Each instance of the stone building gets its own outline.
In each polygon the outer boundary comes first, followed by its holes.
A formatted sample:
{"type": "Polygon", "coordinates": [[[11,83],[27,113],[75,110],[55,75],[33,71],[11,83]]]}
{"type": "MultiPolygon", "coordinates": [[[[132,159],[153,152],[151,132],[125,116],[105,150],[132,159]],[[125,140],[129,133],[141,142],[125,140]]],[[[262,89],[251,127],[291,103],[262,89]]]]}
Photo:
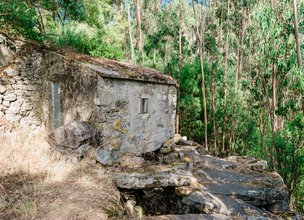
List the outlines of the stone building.
{"type": "Polygon", "coordinates": [[[87,121],[99,130],[104,137],[104,143],[120,151],[135,153],[143,153],[158,149],[168,138],[172,137],[175,131],[176,100],[177,84],[172,78],[152,69],[105,59],[98,59],[82,55],[70,53],[63,55],[56,53],[32,44],[10,39],[5,33],[0,33],[0,128],[3,130],[14,127],[26,128],[32,131],[41,130],[47,133],[60,126],[73,121],[87,121]]]}

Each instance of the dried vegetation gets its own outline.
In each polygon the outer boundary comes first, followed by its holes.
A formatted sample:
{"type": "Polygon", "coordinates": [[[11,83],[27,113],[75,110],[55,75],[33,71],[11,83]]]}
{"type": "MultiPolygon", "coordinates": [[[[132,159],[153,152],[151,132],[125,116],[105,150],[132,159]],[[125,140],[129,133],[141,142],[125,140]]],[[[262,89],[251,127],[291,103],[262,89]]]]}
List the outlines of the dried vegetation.
{"type": "Polygon", "coordinates": [[[110,216],[118,216],[122,211],[120,204],[120,196],[109,177],[104,172],[103,168],[97,166],[91,155],[79,163],[76,163],[55,153],[51,153],[48,145],[44,139],[44,135],[40,133],[32,134],[22,131],[12,133],[0,133],[0,219],[105,219],[110,216]]]}

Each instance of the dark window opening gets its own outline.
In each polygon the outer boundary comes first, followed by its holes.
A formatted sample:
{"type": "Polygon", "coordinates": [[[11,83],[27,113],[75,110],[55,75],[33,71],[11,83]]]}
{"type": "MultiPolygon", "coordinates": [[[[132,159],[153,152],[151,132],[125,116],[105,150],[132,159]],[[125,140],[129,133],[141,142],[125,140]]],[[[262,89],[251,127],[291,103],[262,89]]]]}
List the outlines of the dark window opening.
{"type": "Polygon", "coordinates": [[[140,101],[140,114],[147,114],[148,112],[148,98],[141,98],[140,101]]]}

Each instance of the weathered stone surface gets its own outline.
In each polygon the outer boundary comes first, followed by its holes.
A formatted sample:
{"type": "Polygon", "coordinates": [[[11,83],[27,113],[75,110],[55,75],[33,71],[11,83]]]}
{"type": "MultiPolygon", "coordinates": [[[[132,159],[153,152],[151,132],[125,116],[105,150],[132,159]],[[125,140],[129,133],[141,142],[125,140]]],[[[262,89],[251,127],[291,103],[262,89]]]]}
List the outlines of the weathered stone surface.
{"type": "Polygon", "coordinates": [[[97,161],[103,165],[110,166],[111,166],[115,164],[119,161],[119,158],[117,154],[111,150],[103,150],[99,149],[96,154],[96,161],[97,161]]]}
{"type": "Polygon", "coordinates": [[[20,111],[22,112],[32,110],[33,108],[33,107],[30,103],[24,102],[21,107],[20,111]]]}
{"type": "Polygon", "coordinates": [[[14,90],[14,94],[16,94],[18,96],[26,96],[27,94],[27,92],[20,90],[14,90]]]}
{"type": "Polygon", "coordinates": [[[17,97],[15,94],[11,93],[12,94],[8,94],[4,96],[3,95],[3,100],[8,101],[14,101],[18,98],[17,97]]]}
{"type": "Polygon", "coordinates": [[[18,71],[15,71],[17,70],[10,68],[8,68],[4,70],[3,73],[4,74],[7,76],[12,77],[17,76],[18,75],[18,71]]]}
{"type": "Polygon", "coordinates": [[[10,101],[4,100],[3,99],[2,104],[3,106],[8,107],[10,106],[10,101]]]}
{"type": "Polygon", "coordinates": [[[227,216],[218,214],[212,214],[208,215],[204,214],[187,214],[183,215],[165,215],[157,216],[145,217],[144,220],[231,220],[231,218],[227,216]]]}
{"type": "Polygon", "coordinates": [[[184,196],[188,196],[189,195],[194,191],[196,190],[194,189],[189,186],[180,186],[182,187],[177,187],[175,188],[175,192],[176,194],[184,197],[184,196]]]}
{"type": "Polygon", "coordinates": [[[143,166],[141,165],[143,165],[145,161],[142,157],[138,157],[133,155],[127,155],[129,154],[122,156],[121,155],[120,161],[120,165],[124,167],[133,168],[138,168],[143,166]]]}
{"type": "Polygon", "coordinates": [[[1,106],[0,104],[0,111],[5,112],[5,110],[8,108],[2,104],[1,106]]]}
{"type": "Polygon", "coordinates": [[[196,149],[196,147],[190,146],[183,146],[177,145],[174,150],[178,153],[179,157],[179,158],[183,158],[187,157],[193,162],[197,162],[201,160],[201,156],[202,156],[196,149]]]}
{"type": "Polygon", "coordinates": [[[207,191],[195,191],[182,199],[183,203],[188,206],[193,207],[200,212],[208,214],[209,213],[217,213],[222,214],[228,216],[248,216],[252,215],[256,217],[264,218],[266,217],[270,217],[269,213],[266,212],[252,205],[246,203],[240,200],[230,197],[212,194],[207,191]]]}
{"type": "Polygon", "coordinates": [[[194,162],[194,167],[192,171],[194,175],[203,186],[200,192],[208,192],[215,196],[220,197],[222,202],[227,205],[224,201],[231,197],[234,197],[240,199],[248,205],[252,205],[265,208],[267,210],[275,212],[279,210],[282,212],[286,212],[289,208],[285,205],[288,200],[288,193],[284,188],[284,183],[282,179],[278,174],[265,172],[265,163],[256,160],[244,159],[240,162],[234,159],[221,159],[206,155],[202,155],[197,152],[194,147],[184,146],[183,147],[174,149],[181,155],[186,156],[194,162]],[[261,165],[262,169],[257,169],[251,165],[261,165]]]}
{"type": "Polygon", "coordinates": [[[164,147],[160,148],[160,153],[165,154],[167,154],[173,151],[174,149],[173,148],[169,146],[168,147],[162,146],[164,147]]]}
{"type": "Polygon", "coordinates": [[[182,200],[182,202],[186,204],[186,205],[193,206],[198,210],[203,213],[209,213],[213,212],[229,215],[232,213],[228,210],[228,207],[217,197],[208,192],[200,191],[202,192],[193,192],[182,200]]]}
{"type": "Polygon", "coordinates": [[[260,172],[263,172],[267,170],[268,168],[268,166],[267,161],[263,160],[256,160],[255,158],[243,156],[231,156],[224,159],[234,162],[241,164],[242,164],[243,167],[247,167],[252,170],[260,172]]]}
{"type": "Polygon", "coordinates": [[[17,90],[20,90],[33,91],[35,90],[35,86],[31,85],[20,84],[17,84],[13,85],[13,88],[17,90]]]}
{"type": "Polygon", "coordinates": [[[10,106],[10,111],[15,114],[16,114],[20,111],[22,103],[23,102],[21,102],[17,100],[17,101],[11,103],[10,106]]]}
{"type": "Polygon", "coordinates": [[[25,128],[31,128],[35,129],[41,126],[41,120],[37,119],[38,118],[31,116],[27,116],[29,117],[22,117],[20,120],[20,127],[25,128]]]}
{"type": "Polygon", "coordinates": [[[283,201],[277,202],[275,203],[268,206],[267,205],[267,210],[268,210],[273,213],[278,214],[284,213],[285,212],[289,210],[289,205],[286,201],[282,200],[283,201]]]}
{"type": "Polygon", "coordinates": [[[5,91],[6,93],[7,88],[3,85],[0,85],[0,92],[2,95],[5,91]]]}
{"type": "Polygon", "coordinates": [[[134,189],[155,188],[159,187],[180,186],[185,186],[197,183],[196,179],[190,172],[184,171],[175,171],[171,170],[166,172],[136,173],[129,173],[115,174],[114,179],[115,184],[120,188],[129,189],[134,189]]]}
{"type": "Polygon", "coordinates": [[[183,198],[182,202],[191,208],[195,208],[199,212],[208,214],[213,213],[224,214],[222,215],[234,217],[238,216],[242,217],[239,219],[246,219],[249,217],[255,217],[258,219],[265,219],[270,218],[270,214],[265,211],[254,206],[246,203],[241,200],[236,199],[232,197],[228,197],[219,195],[215,195],[210,193],[206,191],[195,191],[183,198]]]}
{"type": "Polygon", "coordinates": [[[284,189],[284,183],[282,179],[278,174],[274,173],[266,173],[248,172],[241,170],[241,173],[237,170],[229,170],[211,167],[204,165],[198,164],[193,172],[197,177],[201,181],[206,184],[210,183],[225,184],[243,184],[247,186],[255,187],[260,188],[273,188],[284,189]]]}
{"type": "MultiPolygon", "coordinates": [[[[204,184],[205,189],[209,192],[218,195],[234,196],[235,197],[250,204],[261,207],[266,207],[273,204],[277,203],[281,203],[281,201],[288,201],[288,193],[289,192],[278,189],[268,188],[262,188],[252,187],[244,185],[241,184],[243,183],[223,184],[218,184],[211,183],[207,184],[204,184]]],[[[282,212],[286,212],[288,210],[288,206],[286,211],[286,209],[281,210],[282,212]]]]}
{"type": "Polygon", "coordinates": [[[173,137],[174,133],[175,118],[176,98],[176,90],[175,86],[147,84],[136,82],[117,81],[98,77],[97,84],[97,93],[94,98],[94,102],[98,107],[98,113],[97,117],[106,142],[113,149],[126,153],[130,153],[138,156],[143,153],[151,152],[161,148],[164,142],[173,137]],[[140,97],[148,99],[148,114],[140,114],[139,109],[140,97]],[[120,93],[112,91],[125,91],[120,93]]]}
{"type": "Polygon", "coordinates": [[[72,148],[70,149],[75,149],[79,147],[84,141],[94,138],[97,133],[97,132],[89,123],[82,121],[73,121],[73,122],[55,129],[53,133],[49,135],[49,138],[54,146],[65,147],[72,148]]]}
{"type": "Polygon", "coordinates": [[[161,149],[160,147],[160,153],[165,154],[167,154],[174,151],[174,149],[176,146],[174,142],[174,139],[171,139],[167,140],[163,145],[161,149]]]}
{"type": "Polygon", "coordinates": [[[19,122],[22,118],[20,115],[10,114],[6,109],[5,115],[5,119],[9,121],[15,122],[19,122]]]}
{"type": "Polygon", "coordinates": [[[73,152],[76,156],[80,157],[83,156],[92,148],[93,148],[92,145],[88,144],[84,144],[80,146],[73,152]]]}

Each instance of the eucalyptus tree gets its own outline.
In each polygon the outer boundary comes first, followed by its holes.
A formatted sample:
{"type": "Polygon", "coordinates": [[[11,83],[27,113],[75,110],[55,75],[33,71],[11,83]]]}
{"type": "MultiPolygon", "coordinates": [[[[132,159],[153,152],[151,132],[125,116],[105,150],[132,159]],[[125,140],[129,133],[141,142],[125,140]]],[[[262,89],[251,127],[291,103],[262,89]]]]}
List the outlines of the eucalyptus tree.
{"type": "Polygon", "coordinates": [[[223,116],[222,135],[222,142],[221,153],[223,154],[225,151],[226,130],[227,111],[227,105],[226,107],[227,101],[227,86],[228,68],[228,61],[229,43],[229,28],[230,10],[230,0],[227,0],[227,7],[226,26],[226,34],[225,52],[225,56],[224,60],[225,64],[224,73],[223,85],[224,93],[223,97],[224,101],[223,112],[224,110],[223,116]]]}
{"type": "Polygon", "coordinates": [[[207,150],[209,149],[208,142],[208,124],[207,113],[206,92],[205,80],[204,65],[204,34],[205,24],[206,10],[204,10],[204,8],[202,4],[198,4],[199,8],[199,17],[197,16],[196,7],[194,0],[192,0],[192,4],[194,17],[196,22],[196,33],[195,31],[198,41],[198,46],[200,62],[201,67],[202,85],[202,92],[204,119],[204,139],[205,149],[207,150]]]}

